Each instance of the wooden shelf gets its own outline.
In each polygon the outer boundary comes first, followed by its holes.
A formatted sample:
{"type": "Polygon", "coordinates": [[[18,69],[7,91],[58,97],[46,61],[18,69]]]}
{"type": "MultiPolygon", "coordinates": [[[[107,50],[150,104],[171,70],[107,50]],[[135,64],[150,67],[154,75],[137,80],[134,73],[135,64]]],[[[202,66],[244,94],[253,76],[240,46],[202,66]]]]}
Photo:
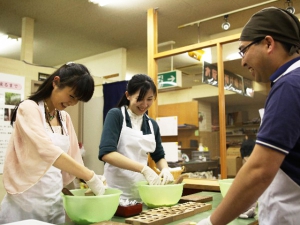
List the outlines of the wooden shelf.
{"type": "Polygon", "coordinates": [[[255,123],[251,124],[241,124],[231,125],[227,125],[226,128],[231,129],[235,128],[248,127],[259,127],[260,123],[255,123]]]}
{"type": "Polygon", "coordinates": [[[241,122],[237,122],[239,123],[234,123],[236,124],[226,126],[226,132],[227,130],[226,138],[228,139],[227,142],[229,142],[235,138],[235,141],[233,142],[242,142],[243,137],[246,135],[253,137],[255,137],[257,133],[260,123],[249,123],[245,124],[241,122]],[[241,132],[243,133],[240,133],[241,132]]]}
{"type": "Polygon", "coordinates": [[[247,134],[227,134],[226,137],[239,137],[244,136],[247,134]]]}
{"type": "Polygon", "coordinates": [[[191,151],[195,150],[199,150],[198,149],[197,147],[189,147],[187,148],[179,148],[179,150],[193,150],[191,151]]]}
{"type": "Polygon", "coordinates": [[[198,130],[199,128],[195,126],[193,127],[189,126],[187,127],[178,127],[179,132],[181,130],[198,130]]]}

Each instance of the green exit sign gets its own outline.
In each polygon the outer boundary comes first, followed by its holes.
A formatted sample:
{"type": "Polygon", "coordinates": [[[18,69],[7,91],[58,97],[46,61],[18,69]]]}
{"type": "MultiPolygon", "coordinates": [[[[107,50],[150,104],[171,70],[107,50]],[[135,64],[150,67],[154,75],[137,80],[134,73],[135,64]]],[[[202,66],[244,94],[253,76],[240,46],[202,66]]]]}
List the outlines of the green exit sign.
{"type": "Polygon", "coordinates": [[[168,88],[175,87],[181,87],[182,85],[182,75],[181,71],[177,70],[173,70],[175,71],[172,71],[161,73],[158,74],[158,89],[168,88]]]}

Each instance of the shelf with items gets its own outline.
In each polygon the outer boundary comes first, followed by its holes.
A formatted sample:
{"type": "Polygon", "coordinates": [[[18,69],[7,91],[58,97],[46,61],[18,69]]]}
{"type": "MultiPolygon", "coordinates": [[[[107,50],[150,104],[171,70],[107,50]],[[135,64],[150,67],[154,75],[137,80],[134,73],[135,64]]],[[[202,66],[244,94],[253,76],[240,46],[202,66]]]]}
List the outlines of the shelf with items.
{"type": "Polygon", "coordinates": [[[168,162],[171,167],[180,165],[183,166],[187,165],[186,172],[205,171],[214,169],[218,168],[219,162],[218,160],[214,160],[206,155],[212,152],[203,152],[201,153],[197,151],[199,147],[199,123],[198,112],[199,110],[198,101],[194,101],[190,102],[186,102],[173,104],[163,105],[158,105],[158,117],[162,117],[177,116],[178,118],[178,128],[177,126],[178,136],[161,136],[162,142],[178,142],[178,150],[180,150],[182,154],[182,158],[186,158],[189,160],[182,160],[177,162],[173,165],[168,162]],[[199,154],[203,157],[198,156],[198,158],[193,157],[193,152],[194,154],[199,154]]]}
{"type": "Polygon", "coordinates": [[[259,124],[257,123],[255,124],[250,124],[244,125],[246,124],[241,125],[229,126],[226,127],[226,136],[243,136],[247,134],[248,135],[256,135],[257,132],[259,128],[259,124]]]}
{"type": "Polygon", "coordinates": [[[231,146],[240,146],[242,143],[246,135],[250,138],[255,139],[259,128],[260,122],[260,118],[255,118],[249,121],[247,118],[248,118],[247,112],[239,111],[237,112],[228,113],[226,117],[226,142],[228,147],[231,146]]]}
{"type": "Polygon", "coordinates": [[[259,128],[259,124],[254,124],[250,126],[249,125],[243,126],[231,126],[227,128],[226,133],[226,138],[227,146],[240,146],[242,143],[246,135],[250,138],[255,140],[257,132],[259,128]]]}
{"type": "Polygon", "coordinates": [[[178,142],[182,149],[183,148],[187,148],[196,147],[198,150],[198,143],[197,146],[192,146],[191,144],[191,140],[197,140],[198,138],[195,134],[195,133],[198,129],[198,127],[195,127],[191,128],[178,128],[178,142]]]}
{"type": "Polygon", "coordinates": [[[178,126],[178,130],[197,130],[198,128],[198,127],[192,124],[179,124],[178,126]]]}

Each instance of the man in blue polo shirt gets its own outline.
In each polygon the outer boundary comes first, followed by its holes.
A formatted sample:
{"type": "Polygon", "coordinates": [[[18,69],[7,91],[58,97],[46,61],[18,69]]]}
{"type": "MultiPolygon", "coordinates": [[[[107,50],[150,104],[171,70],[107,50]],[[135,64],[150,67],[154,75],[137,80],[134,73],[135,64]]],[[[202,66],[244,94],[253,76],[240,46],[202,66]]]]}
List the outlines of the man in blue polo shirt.
{"type": "Polygon", "coordinates": [[[273,7],[262,10],[253,15],[244,27],[240,37],[240,53],[242,57],[241,64],[260,82],[271,82],[271,89],[265,104],[264,114],[254,149],[246,164],[241,168],[225,198],[209,218],[200,221],[197,225],[214,225],[227,224],[234,219],[258,199],[259,209],[258,219],[260,225],[281,225],[300,224],[300,59],[299,55],[300,43],[300,25],[297,17],[285,10],[273,7]]]}

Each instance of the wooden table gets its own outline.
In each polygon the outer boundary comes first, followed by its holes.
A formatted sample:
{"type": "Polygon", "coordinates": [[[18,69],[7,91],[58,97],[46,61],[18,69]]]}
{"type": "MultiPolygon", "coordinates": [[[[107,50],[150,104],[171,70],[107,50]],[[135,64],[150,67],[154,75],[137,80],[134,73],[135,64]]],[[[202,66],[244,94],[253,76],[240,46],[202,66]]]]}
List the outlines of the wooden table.
{"type": "MultiPolygon", "coordinates": [[[[212,204],[212,209],[184,219],[182,219],[165,225],[175,225],[186,222],[199,222],[200,220],[205,218],[212,214],[212,213],[219,204],[223,198],[220,192],[213,192],[207,191],[205,192],[201,192],[197,193],[197,195],[204,196],[211,196],[213,197],[213,201],[209,202],[206,203],[211,204],[212,204]]],[[[246,219],[241,219],[237,218],[228,225],[256,225],[258,224],[257,217],[256,218],[246,219]]],[[[112,221],[121,223],[125,223],[125,218],[121,217],[114,216],[111,220],[112,221]]],[[[69,223],[60,224],[63,225],[76,225],[72,222],[67,222],[69,223]]],[[[147,209],[146,205],[143,209],[147,210],[147,209]]]]}

